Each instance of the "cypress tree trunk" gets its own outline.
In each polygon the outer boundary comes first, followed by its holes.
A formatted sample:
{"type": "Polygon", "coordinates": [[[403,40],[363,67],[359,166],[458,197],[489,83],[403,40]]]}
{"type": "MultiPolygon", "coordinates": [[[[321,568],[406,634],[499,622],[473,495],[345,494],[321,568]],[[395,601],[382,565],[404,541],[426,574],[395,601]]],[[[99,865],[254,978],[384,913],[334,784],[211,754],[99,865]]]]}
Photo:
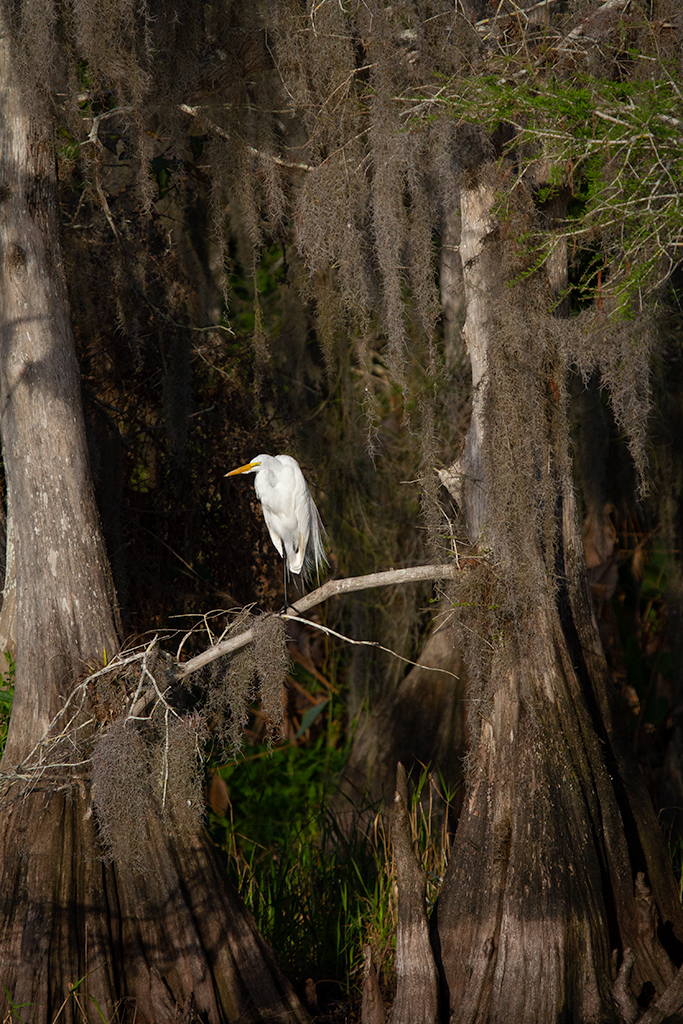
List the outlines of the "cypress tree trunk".
{"type": "Polygon", "coordinates": [[[467,303],[466,338],[472,361],[474,395],[471,424],[462,458],[442,477],[459,502],[472,541],[504,570],[512,549],[536,589],[516,603],[520,611],[508,634],[492,639],[486,692],[473,733],[468,789],[433,925],[435,944],[440,953],[444,1001],[450,1008],[452,1024],[493,1021],[509,1024],[620,1020],[612,990],[618,960],[635,956],[630,992],[634,997],[663,993],[681,960],[682,914],[663,839],[637,766],[621,738],[611,699],[609,678],[590,602],[568,458],[562,378],[566,368],[558,354],[514,348],[503,325],[505,296],[501,276],[507,242],[494,217],[495,184],[476,185],[463,194],[461,254],[467,303]],[[544,454],[526,475],[521,439],[513,424],[508,433],[499,385],[527,360],[534,391],[518,390],[530,436],[544,454]],[[515,510],[496,506],[492,473],[507,461],[528,496],[528,539],[512,544],[515,510]],[[541,525],[550,502],[554,508],[554,546],[543,541],[541,525]]]}
{"type": "MultiPolygon", "coordinates": [[[[418,777],[424,766],[437,767],[453,789],[461,782],[460,757],[465,748],[463,697],[465,690],[465,674],[460,653],[454,645],[452,630],[445,628],[431,634],[425,643],[417,663],[398,684],[395,691],[386,695],[363,716],[350,755],[341,777],[335,811],[339,821],[350,831],[365,812],[372,819],[378,806],[390,811],[395,790],[395,766],[399,761],[418,777]]],[[[456,817],[457,806],[450,810],[456,817]]]]}
{"type": "Polygon", "coordinates": [[[207,837],[172,838],[160,817],[149,813],[145,872],[103,859],[82,760],[87,752],[87,735],[69,750],[69,740],[53,750],[60,770],[35,772],[32,753],[77,682],[117,650],[112,594],[89,473],[78,369],[61,260],[54,146],[50,125],[27,106],[17,67],[12,68],[11,30],[0,7],[0,108],[3,130],[0,140],[0,388],[2,443],[9,504],[14,525],[16,589],[18,605],[15,704],[3,761],[0,800],[0,1011],[4,1020],[11,1006],[22,1019],[36,1022],[128,1018],[157,1023],[196,1016],[208,1021],[307,1020],[237,896],[228,887],[207,837]]]}

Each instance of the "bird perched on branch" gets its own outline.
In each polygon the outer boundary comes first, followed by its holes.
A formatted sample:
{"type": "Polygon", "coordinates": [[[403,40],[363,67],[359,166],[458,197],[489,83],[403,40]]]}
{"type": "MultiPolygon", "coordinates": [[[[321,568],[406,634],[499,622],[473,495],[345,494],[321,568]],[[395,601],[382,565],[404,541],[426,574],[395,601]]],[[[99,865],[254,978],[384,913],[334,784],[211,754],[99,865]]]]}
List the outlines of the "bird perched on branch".
{"type": "Polygon", "coordinates": [[[259,454],[250,462],[224,475],[229,476],[245,473],[253,473],[255,492],[261,503],[264,517],[273,544],[283,559],[285,611],[287,607],[287,572],[301,576],[305,582],[327,561],[324,546],[325,530],[320,516],[300,467],[292,456],[259,454]]]}

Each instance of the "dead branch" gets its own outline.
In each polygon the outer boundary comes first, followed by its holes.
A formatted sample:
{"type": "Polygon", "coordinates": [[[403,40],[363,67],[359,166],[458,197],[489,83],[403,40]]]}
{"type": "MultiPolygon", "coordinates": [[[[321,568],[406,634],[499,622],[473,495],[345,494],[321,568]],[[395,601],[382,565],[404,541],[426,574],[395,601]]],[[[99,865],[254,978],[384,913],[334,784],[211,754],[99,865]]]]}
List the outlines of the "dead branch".
{"type": "MultiPolygon", "coordinates": [[[[131,688],[124,702],[129,706],[123,716],[130,722],[150,721],[153,715],[162,712],[167,735],[171,716],[180,717],[169,701],[169,687],[173,679],[183,678],[215,660],[242,648],[254,640],[256,631],[247,628],[237,635],[218,642],[201,654],[184,663],[160,650],[156,636],[145,647],[120,653],[106,665],[79,681],[51,722],[45,734],[22,763],[8,772],[0,772],[0,786],[6,794],[13,783],[22,782],[34,788],[39,784],[51,787],[72,785],[90,765],[90,755],[84,756],[80,742],[89,743],[97,722],[89,702],[92,684],[104,675],[120,676],[122,670],[140,666],[137,685],[131,688]],[[149,659],[156,659],[154,666],[149,659]]],[[[419,566],[330,581],[291,605],[282,617],[293,618],[333,596],[355,591],[414,582],[452,578],[458,572],[455,564],[419,566]]],[[[164,800],[167,765],[164,760],[164,800]]]]}
{"type": "MultiPolygon", "coordinates": [[[[276,164],[285,168],[296,170],[312,171],[316,169],[313,165],[297,161],[286,160],[274,154],[259,150],[251,146],[246,146],[247,150],[252,154],[262,159],[269,160],[276,164]]],[[[208,118],[202,111],[201,107],[184,104],[180,104],[179,109],[192,117],[200,118],[207,128],[225,140],[232,141],[230,133],[208,118]]]]}
{"type": "MultiPolygon", "coordinates": [[[[418,566],[329,581],[296,602],[287,610],[291,614],[301,614],[332,597],[350,592],[408,583],[451,578],[455,576],[458,570],[454,564],[418,566]]],[[[253,629],[248,629],[242,633],[219,643],[186,662],[177,666],[178,677],[185,677],[217,659],[242,648],[254,640],[253,629]]]]}

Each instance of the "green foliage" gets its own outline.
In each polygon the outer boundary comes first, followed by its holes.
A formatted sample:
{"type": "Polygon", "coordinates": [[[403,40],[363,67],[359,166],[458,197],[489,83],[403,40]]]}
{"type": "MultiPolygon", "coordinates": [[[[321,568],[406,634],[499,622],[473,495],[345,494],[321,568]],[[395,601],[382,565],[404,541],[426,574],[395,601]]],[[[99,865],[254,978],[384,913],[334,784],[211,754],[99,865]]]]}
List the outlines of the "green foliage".
{"type": "MultiPolygon", "coordinates": [[[[456,119],[485,127],[491,134],[506,127],[508,139],[502,146],[503,159],[512,168],[511,189],[526,179],[537,191],[537,200],[545,204],[563,189],[568,195],[568,217],[559,225],[532,240],[548,256],[562,240],[576,256],[587,245],[598,243],[600,255],[597,265],[590,263],[573,283],[580,295],[612,301],[618,315],[626,315],[669,276],[683,249],[683,196],[678,185],[683,175],[683,150],[679,141],[683,116],[683,93],[665,62],[635,52],[633,77],[626,79],[587,73],[579,68],[550,69],[523,50],[487,57],[487,73],[457,80],[449,89],[439,82],[439,101],[456,119]],[[648,74],[639,73],[646,60],[648,74]]],[[[425,106],[430,98],[423,93],[416,101],[412,125],[417,128],[425,116],[425,106]]]]}
{"type": "MultiPolygon", "coordinates": [[[[346,833],[340,823],[338,802],[334,814],[335,778],[346,760],[348,750],[328,744],[329,731],[305,747],[290,743],[275,748],[270,756],[266,747],[252,745],[243,761],[218,769],[229,791],[229,808],[226,817],[212,816],[212,831],[221,848],[229,855],[228,869],[259,926],[289,976],[301,980],[307,977],[335,982],[337,988],[352,996],[362,983],[363,945],[370,942],[385,988],[393,985],[396,918],[397,910],[389,824],[378,809],[366,808],[361,812],[367,826],[346,833]]],[[[411,819],[416,851],[428,874],[428,908],[433,907],[444,873],[448,855],[447,810],[455,795],[447,790],[442,780],[425,769],[414,783],[411,804],[411,819]]]]}
{"type": "Polygon", "coordinates": [[[157,183],[158,195],[160,199],[164,198],[167,194],[169,190],[173,172],[177,170],[178,162],[174,160],[170,160],[164,155],[154,156],[150,163],[150,170],[157,183]]]}
{"type": "Polygon", "coordinates": [[[0,756],[4,752],[12,707],[13,703],[14,689],[15,667],[14,661],[9,651],[5,651],[6,669],[0,676],[0,756]]]}
{"type": "Polygon", "coordinates": [[[15,1005],[7,988],[4,984],[3,986],[10,1010],[9,1021],[12,1024],[15,1020],[19,1024],[23,1024],[23,1020],[18,1011],[31,1006],[31,1003],[25,1003],[18,1005],[20,1006],[15,1005]]]}
{"type": "Polygon", "coordinates": [[[357,917],[357,879],[366,877],[373,863],[367,844],[346,843],[327,808],[334,777],[341,769],[348,751],[330,747],[323,732],[312,745],[302,746],[288,743],[272,749],[259,745],[246,748],[244,760],[218,769],[229,790],[230,804],[227,818],[211,817],[214,837],[229,856],[229,871],[266,939],[271,943],[288,974],[301,979],[314,972],[318,977],[333,978],[343,984],[351,965],[350,930],[357,917]]]}
{"type": "Polygon", "coordinates": [[[277,306],[281,297],[277,292],[286,279],[287,255],[280,245],[269,245],[262,253],[256,272],[255,278],[245,275],[238,264],[234,263],[230,277],[231,303],[231,324],[236,333],[237,338],[251,339],[255,328],[254,304],[257,298],[261,304],[270,299],[274,300],[273,305],[267,305],[269,334],[277,335],[282,325],[282,310],[277,306]]]}

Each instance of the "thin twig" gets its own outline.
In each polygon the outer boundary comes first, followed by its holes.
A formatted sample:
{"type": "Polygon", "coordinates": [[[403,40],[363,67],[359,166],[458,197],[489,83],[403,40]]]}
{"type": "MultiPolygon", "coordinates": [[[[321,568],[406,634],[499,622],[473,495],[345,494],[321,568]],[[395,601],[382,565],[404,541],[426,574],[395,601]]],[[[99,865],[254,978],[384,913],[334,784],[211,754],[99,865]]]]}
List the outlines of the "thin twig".
{"type": "Polygon", "coordinates": [[[315,629],[355,646],[365,646],[374,648],[389,654],[403,662],[426,671],[438,672],[449,675],[458,681],[459,676],[447,670],[423,664],[407,658],[375,641],[356,640],[319,623],[297,616],[284,614],[280,616],[284,620],[301,622],[315,629]]]}
{"type": "MultiPolygon", "coordinates": [[[[278,165],[290,169],[312,171],[316,169],[315,166],[296,161],[289,161],[270,153],[259,150],[251,146],[246,146],[247,150],[253,155],[269,160],[278,165]]],[[[180,109],[184,112],[194,117],[201,118],[208,128],[216,134],[228,141],[232,141],[232,136],[227,131],[204,115],[199,107],[195,107],[185,104],[180,104],[180,109]]]]}
{"type": "MultiPolygon", "coordinates": [[[[332,597],[350,592],[371,589],[378,587],[433,580],[453,578],[457,575],[458,569],[453,563],[442,565],[426,565],[382,572],[362,576],[329,581],[292,605],[290,610],[297,614],[302,613],[332,597]]],[[[229,638],[177,667],[178,676],[184,677],[225,655],[240,649],[254,640],[254,629],[248,629],[238,636],[229,638]]]]}

